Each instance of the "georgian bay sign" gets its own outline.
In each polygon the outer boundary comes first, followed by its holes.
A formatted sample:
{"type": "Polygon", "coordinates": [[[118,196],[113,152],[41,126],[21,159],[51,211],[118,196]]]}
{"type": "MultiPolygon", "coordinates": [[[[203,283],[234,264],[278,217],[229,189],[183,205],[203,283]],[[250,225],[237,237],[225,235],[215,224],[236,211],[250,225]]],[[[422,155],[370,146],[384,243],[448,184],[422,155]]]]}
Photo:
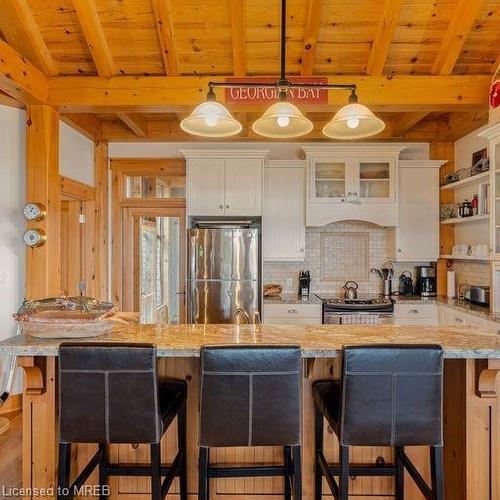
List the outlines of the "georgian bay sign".
{"type": "MultiPolygon", "coordinates": [[[[270,103],[278,101],[278,88],[257,87],[238,87],[225,89],[225,104],[245,104],[270,103]]],[[[288,92],[288,101],[297,104],[303,103],[312,104],[328,104],[328,93],[326,89],[316,88],[291,88],[288,92]]],[[[227,83],[267,83],[274,84],[277,78],[262,78],[258,77],[252,78],[226,78],[227,83]]],[[[327,77],[290,77],[289,80],[294,83],[321,84],[329,83],[327,77]]]]}

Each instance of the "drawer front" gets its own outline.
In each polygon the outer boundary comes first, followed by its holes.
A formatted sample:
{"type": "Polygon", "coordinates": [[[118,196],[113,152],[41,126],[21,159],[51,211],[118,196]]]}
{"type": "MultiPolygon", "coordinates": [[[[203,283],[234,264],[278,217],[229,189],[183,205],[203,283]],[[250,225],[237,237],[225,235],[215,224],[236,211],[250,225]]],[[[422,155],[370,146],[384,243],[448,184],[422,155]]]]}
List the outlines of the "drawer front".
{"type": "Polygon", "coordinates": [[[473,327],[484,329],[485,327],[485,319],[480,317],[475,316],[460,312],[450,308],[445,307],[443,313],[443,323],[446,325],[462,327],[468,328],[473,327]]]}
{"type": "Polygon", "coordinates": [[[299,318],[303,317],[314,318],[318,318],[321,322],[322,312],[322,308],[321,304],[264,304],[264,317],[268,319],[277,317],[284,318],[288,317],[293,318],[299,318]]]}
{"type": "Polygon", "coordinates": [[[278,324],[286,325],[284,324],[297,325],[314,325],[321,324],[321,318],[313,317],[293,317],[289,316],[285,317],[279,317],[271,316],[273,317],[268,317],[264,319],[264,324],[278,324]]]}
{"type": "Polygon", "coordinates": [[[438,318],[421,317],[415,316],[417,317],[405,317],[395,316],[394,323],[396,325],[411,325],[415,326],[422,325],[431,325],[438,326],[438,318]]]}
{"type": "Polygon", "coordinates": [[[428,318],[437,320],[438,316],[438,308],[437,304],[398,304],[396,303],[394,307],[394,314],[397,319],[398,317],[405,318],[428,318]]]}

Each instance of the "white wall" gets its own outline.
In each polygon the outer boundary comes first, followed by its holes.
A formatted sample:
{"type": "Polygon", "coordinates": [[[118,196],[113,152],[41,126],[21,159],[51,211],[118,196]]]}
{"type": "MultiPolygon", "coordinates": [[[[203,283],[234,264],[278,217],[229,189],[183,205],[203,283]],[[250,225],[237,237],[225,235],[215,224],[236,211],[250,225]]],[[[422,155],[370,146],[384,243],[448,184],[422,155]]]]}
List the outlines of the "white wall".
{"type": "MultiPolygon", "coordinates": [[[[270,151],[269,159],[273,160],[284,159],[298,159],[302,153],[301,146],[327,146],[328,142],[285,142],[281,143],[277,142],[237,142],[209,143],[191,142],[175,143],[161,142],[151,143],[109,143],[109,154],[110,158],[117,157],[182,157],[181,150],[207,149],[246,150],[253,150],[257,149],[270,151]]],[[[402,159],[429,159],[429,143],[410,143],[404,144],[400,144],[408,148],[400,154],[402,159]]],[[[391,145],[399,145],[399,143],[391,143],[391,145]]],[[[331,143],[337,145],[341,143],[331,143]]],[[[372,144],[376,146],[377,142],[372,144]]]]}
{"type": "Polygon", "coordinates": [[[470,168],[472,164],[472,154],[488,146],[488,142],[485,138],[478,137],[478,133],[489,126],[484,126],[457,140],[454,145],[454,152],[455,170],[459,170],[463,168],[470,168]]]}
{"type": "MultiPolygon", "coordinates": [[[[4,273],[3,281],[0,276],[0,340],[15,334],[16,326],[11,314],[16,311],[22,302],[25,288],[25,248],[22,238],[24,227],[24,219],[22,213],[25,197],[25,111],[0,105],[0,274],[4,273]]],[[[5,359],[0,359],[0,377],[3,382],[3,376],[5,369],[5,359]]],[[[20,384],[16,382],[15,391],[19,392],[20,384]]]]}
{"type": "Polygon", "coordinates": [[[60,121],[59,133],[60,131],[59,146],[59,168],[60,174],[89,185],[94,186],[94,143],[90,140],[64,123],[60,121]]]}

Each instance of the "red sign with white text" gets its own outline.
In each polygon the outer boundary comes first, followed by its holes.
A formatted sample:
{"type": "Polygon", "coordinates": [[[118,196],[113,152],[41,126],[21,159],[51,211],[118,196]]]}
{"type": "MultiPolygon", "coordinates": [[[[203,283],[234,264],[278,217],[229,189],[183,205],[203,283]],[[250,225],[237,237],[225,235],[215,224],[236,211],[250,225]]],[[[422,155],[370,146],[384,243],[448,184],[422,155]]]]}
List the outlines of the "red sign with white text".
{"type": "MultiPolygon", "coordinates": [[[[225,88],[225,104],[245,104],[270,103],[278,101],[279,93],[278,88],[254,87],[225,88]]],[[[288,92],[288,101],[294,103],[323,104],[328,104],[328,92],[326,89],[314,88],[310,89],[302,88],[291,88],[288,92]]],[[[326,77],[290,77],[289,80],[294,83],[319,84],[325,84],[329,82],[326,77]]],[[[267,83],[275,83],[277,78],[226,78],[226,83],[231,83],[235,82],[242,83],[254,83],[258,82],[267,83]]]]}

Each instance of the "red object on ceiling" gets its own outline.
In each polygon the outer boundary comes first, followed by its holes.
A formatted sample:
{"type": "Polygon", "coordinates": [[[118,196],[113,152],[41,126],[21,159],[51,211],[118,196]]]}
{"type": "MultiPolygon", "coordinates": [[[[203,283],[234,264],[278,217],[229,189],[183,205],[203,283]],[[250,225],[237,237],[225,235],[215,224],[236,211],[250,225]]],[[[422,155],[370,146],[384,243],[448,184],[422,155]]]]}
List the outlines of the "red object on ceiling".
{"type": "Polygon", "coordinates": [[[500,79],[497,79],[492,85],[490,89],[489,96],[489,101],[491,108],[495,108],[499,106],[500,104],[500,79]]]}

